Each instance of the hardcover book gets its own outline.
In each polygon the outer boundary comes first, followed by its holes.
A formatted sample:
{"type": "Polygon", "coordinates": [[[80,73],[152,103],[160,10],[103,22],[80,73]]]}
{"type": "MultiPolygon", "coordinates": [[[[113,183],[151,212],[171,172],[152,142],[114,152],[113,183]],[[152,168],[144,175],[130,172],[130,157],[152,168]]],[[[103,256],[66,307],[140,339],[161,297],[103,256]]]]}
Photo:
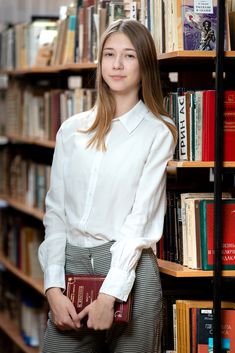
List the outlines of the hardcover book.
{"type": "MultiPolygon", "coordinates": [[[[211,51],[216,49],[216,40],[217,14],[217,1],[215,0],[202,4],[193,0],[182,0],[182,17],[184,50],[190,50],[211,51]]],[[[227,28],[225,24],[225,50],[227,50],[227,28]]]]}
{"type": "MultiPolygon", "coordinates": [[[[214,246],[214,200],[200,200],[200,220],[201,242],[202,266],[203,270],[213,270],[214,246]]],[[[235,224],[235,199],[222,200],[223,206],[222,205],[223,223],[223,238],[221,248],[222,246],[222,261],[223,269],[235,269],[235,240],[234,236],[235,224]]]]}
{"type": "MultiPolygon", "coordinates": [[[[213,312],[212,308],[191,308],[192,321],[195,321],[193,330],[195,330],[193,342],[195,348],[192,351],[192,353],[207,353],[213,352],[213,312]]],[[[228,352],[233,352],[235,347],[234,339],[235,319],[235,309],[222,309],[221,316],[221,348],[223,353],[228,352]]]]}
{"type": "MultiPolygon", "coordinates": [[[[75,306],[77,313],[81,312],[85,307],[93,302],[97,297],[102,284],[106,276],[96,275],[77,275],[69,274],[65,276],[66,278],[66,291],[65,293],[75,306]]],[[[121,323],[123,322],[126,323],[130,322],[131,317],[132,301],[132,297],[130,293],[127,302],[115,302],[114,311],[114,322],[121,323]]]]}
{"type": "MultiPolygon", "coordinates": [[[[202,146],[202,161],[213,161],[215,158],[215,148],[214,144],[215,128],[215,118],[216,114],[215,110],[216,100],[216,94],[215,90],[208,90],[203,92],[203,106],[204,110],[203,115],[203,123],[202,146]]],[[[224,91],[224,157],[224,161],[235,161],[235,91],[229,90],[224,91]]]]}

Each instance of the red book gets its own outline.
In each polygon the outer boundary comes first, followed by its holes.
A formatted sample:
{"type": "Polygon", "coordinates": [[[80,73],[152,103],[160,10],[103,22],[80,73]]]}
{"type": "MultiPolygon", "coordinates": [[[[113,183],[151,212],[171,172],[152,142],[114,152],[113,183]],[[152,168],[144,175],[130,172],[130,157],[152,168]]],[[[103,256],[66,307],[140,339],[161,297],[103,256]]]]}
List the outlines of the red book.
{"type": "Polygon", "coordinates": [[[205,161],[214,161],[215,157],[214,140],[215,142],[215,90],[205,90],[207,91],[203,91],[203,116],[202,143],[202,160],[205,161]]]}
{"type": "MultiPolygon", "coordinates": [[[[202,270],[212,270],[214,261],[214,200],[200,200],[200,222],[201,244],[202,266],[202,270]]],[[[223,238],[221,246],[222,248],[222,261],[223,269],[235,269],[235,236],[234,238],[235,230],[235,199],[227,199],[222,201],[223,205],[222,207],[223,219],[223,238]]]]}
{"type": "MultiPolygon", "coordinates": [[[[203,124],[202,147],[202,161],[215,161],[215,121],[216,113],[215,109],[216,105],[216,94],[215,90],[207,90],[203,92],[203,124]]],[[[225,91],[224,94],[224,161],[235,161],[235,91],[225,91]]]]}
{"type": "Polygon", "coordinates": [[[224,156],[225,156],[224,160],[229,161],[235,161],[235,91],[225,91],[224,96],[224,156]]]}
{"type": "MultiPolygon", "coordinates": [[[[66,293],[65,293],[75,306],[77,313],[81,312],[85,307],[94,301],[97,297],[102,284],[106,276],[96,275],[73,275],[68,274],[66,277],[66,293]]],[[[129,295],[127,302],[115,302],[114,311],[114,322],[122,322],[129,323],[131,318],[132,300],[131,295],[129,295]]]]}

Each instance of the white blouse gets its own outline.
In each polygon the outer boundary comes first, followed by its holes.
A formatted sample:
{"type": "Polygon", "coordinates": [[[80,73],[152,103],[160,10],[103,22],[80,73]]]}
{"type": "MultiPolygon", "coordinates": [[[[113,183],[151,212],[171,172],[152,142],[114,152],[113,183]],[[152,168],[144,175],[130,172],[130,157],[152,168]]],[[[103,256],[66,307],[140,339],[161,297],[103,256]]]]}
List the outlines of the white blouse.
{"type": "Polygon", "coordinates": [[[164,215],[166,208],[166,199],[165,195],[167,162],[172,158],[175,145],[171,133],[166,125],[149,111],[143,102],[139,101],[130,111],[113,120],[111,129],[106,138],[107,151],[98,151],[94,148],[85,148],[92,134],[81,133],[78,129],[87,129],[95,119],[95,111],[90,111],[75,115],[64,122],[58,131],[51,172],[51,183],[46,199],[46,211],[44,219],[45,231],[45,239],[39,247],[39,258],[44,274],[44,280],[45,290],[51,287],[65,288],[64,271],[66,242],[83,247],[91,247],[103,244],[109,241],[115,241],[111,248],[112,259],[110,269],[100,291],[113,296],[121,300],[126,300],[135,280],[135,270],[143,248],[155,247],[156,243],[162,237],[164,215]]]}

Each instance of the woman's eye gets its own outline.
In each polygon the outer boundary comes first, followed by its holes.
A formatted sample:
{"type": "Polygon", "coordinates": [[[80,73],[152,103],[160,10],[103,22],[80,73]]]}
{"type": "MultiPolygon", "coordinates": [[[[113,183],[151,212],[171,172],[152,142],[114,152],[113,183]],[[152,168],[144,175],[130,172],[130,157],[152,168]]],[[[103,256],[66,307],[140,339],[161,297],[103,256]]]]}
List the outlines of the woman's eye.
{"type": "Polygon", "coordinates": [[[127,54],[126,57],[131,59],[134,58],[135,58],[135,56],[131,54],[127,54]]]}
{"type": "Polygon", "coordinates": [[[107,53],[104,53],[105,58],[106,57],[110,57],[113,56],[113,53],[106,52],[107,53]]]}

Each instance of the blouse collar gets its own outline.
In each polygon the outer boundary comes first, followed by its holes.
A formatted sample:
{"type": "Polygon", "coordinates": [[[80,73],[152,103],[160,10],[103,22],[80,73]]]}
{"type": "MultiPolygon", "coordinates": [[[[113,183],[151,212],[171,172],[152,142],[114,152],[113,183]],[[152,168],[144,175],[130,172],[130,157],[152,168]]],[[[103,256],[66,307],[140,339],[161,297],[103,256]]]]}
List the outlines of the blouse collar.
{"type": "Polygon", "coordinates": [[[135,106],[127,112],[124,114],[114,119],[113,118],[113,122],[118,121],[122,122],[121,123],[125,128],[128,132],[130,134],[134,131],[144,118],[145,115],[148,111],[147,107],[145,105],[142,100],[139,100],[135,106]]]}

